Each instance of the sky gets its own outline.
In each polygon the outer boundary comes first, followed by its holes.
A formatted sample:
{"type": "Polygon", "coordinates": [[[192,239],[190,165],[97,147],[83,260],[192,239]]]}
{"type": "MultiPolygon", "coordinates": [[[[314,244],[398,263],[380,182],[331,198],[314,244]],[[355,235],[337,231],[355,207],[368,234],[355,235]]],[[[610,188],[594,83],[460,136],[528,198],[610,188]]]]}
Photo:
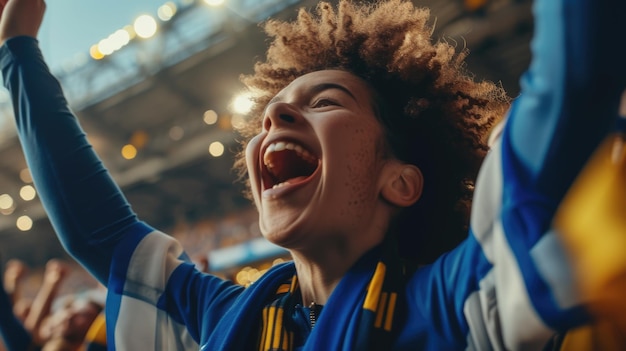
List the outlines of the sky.
{"type": "MultiPolygon", "coordinates": [[[[132,24],[137,17],[143,14],[148,14],[155,17],[159,7],[169,0],[46,0],[46,12],[38,36],[42,52],[53,73],[58,71],[68,63],[89,60],[89,50],[91,46],[127,25],[132,24]],[[77,57],[82,55],[83,59],[78,61],[77,57]]],[[[12,113],[4,113],[0,112],[0,144],[7,133],[10,137],[14,133],[12,128],[5,128],[7,122],[11,117],[12,113]]],[[[8,96],[4,90],[0,94],[0,104],[2,108],[6,109],[11,107],[5,104],[8,96]]],[[[178,4],[178,0],[170,0],[178,4]]]]}
{"type": "Polygon", "coordinates": [[[91,46],[126,25],[133,23],[134,19],[143,14],[156,15],[158,7],[168,1],[166,0],[48,0],[46,13],[39,34],[39,40],[45,59],[52,68],[57,67],[81,54],[87,55],[91,46]]]}

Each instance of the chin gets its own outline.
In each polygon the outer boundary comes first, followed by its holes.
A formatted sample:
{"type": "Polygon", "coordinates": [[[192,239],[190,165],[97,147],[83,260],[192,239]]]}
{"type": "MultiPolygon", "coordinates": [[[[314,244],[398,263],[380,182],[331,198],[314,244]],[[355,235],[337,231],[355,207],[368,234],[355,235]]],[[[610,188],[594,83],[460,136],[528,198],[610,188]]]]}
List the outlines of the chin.
{"type": "Polygon", "coordinates": [[[302,246],[302,241],[305,237],[307,232],[311,232],[304,228],[304,222],[303,218],[286,214],[282,215],[273,214],[270,218],[264,218],[260,217],[260,230],[262,234],[269,242],[287,249],[293,249],[302,246]]]}
{"type": "Polygon", "coordinates": [[[278,221],[275,217],[270,220],[260,220],[260,230],[262,234],[267,240],[276,245],[283,247],[287,247],[289,243],[296,234],[296,231],[293,225],[293,221],[291,224],[283,222],[282,220],[278,221]]]}

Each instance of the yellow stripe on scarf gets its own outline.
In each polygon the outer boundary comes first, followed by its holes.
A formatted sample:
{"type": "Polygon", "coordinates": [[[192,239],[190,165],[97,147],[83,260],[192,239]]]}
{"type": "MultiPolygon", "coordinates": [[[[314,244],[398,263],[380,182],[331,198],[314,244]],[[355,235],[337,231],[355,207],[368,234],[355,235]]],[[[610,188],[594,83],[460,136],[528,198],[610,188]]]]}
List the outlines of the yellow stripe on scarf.
{"type": "Polygon", "coordinates": [[[386,265],[379,261],[371,281],[368,287],[367,294],[363,306],[363,308],[376,313],[376,318],[374,324],[375,328],[383,328],[387,331],[391,331],[397,297],[397,293],[395,292],[390,293],[386,292],[382,292],[384,279],[386,274],[386,265]]]}
{"type": "MultiPolygon", "coordinates": [[[[282,307],[275,305],[265,306],[262,312],[262,323],[261,338],[259,344],[259,351],[284,350],[293,350],[294,334],[288,331],[284,328],[284,315],[285,311],[282,307]]],[[[277,295],[292,294],[298,286],[297,278],[295,275],[289,283],[281,284],[278,288],[276,292],[277,295]]]]}
{"type": "Polygon", "coordinates": [[[261,343],[262,347],[261,350],[288,350],[292,349],[293,336],[283,328],[284,309],[273,306],[267,308],[267,314],[264,314],[263,318],[265,323],[266,317],[268,323],[266,325],[270,330],[264,330],[263,339],[261,343]]]}
{"type": "Polygon", "coordinates": [[[98,315],[89,328],[85,337],[85,343],[87,344],[94,343],[106,346],[106,329],[105,316],[104,311],[98,315]]]}
{"type": "Polygon", "coordinates": [[[385,276],[386,271],[386,267],[384,263],[378,262],[375,272],[370,283],[369,282],[368,291],[362,308],[375,312],[377,308],[385,276]]]}
{"type": "Polygon", "coordinates": [[[262,351],[266,350],[266,341],[268,333],[268,329],[272,328],[268,323],[268,309],[264,307],[262,314],[262,324],[261,339],[259,345],[259,350],[262,351]]]}
{"type": "Polygon", "coordinates": [[[390,294],[389,303],[387,307],[387,313],[384,328],[386,331],[391,332],[392,325],[397,297],[397,293],[394,292],[390,294]]]}

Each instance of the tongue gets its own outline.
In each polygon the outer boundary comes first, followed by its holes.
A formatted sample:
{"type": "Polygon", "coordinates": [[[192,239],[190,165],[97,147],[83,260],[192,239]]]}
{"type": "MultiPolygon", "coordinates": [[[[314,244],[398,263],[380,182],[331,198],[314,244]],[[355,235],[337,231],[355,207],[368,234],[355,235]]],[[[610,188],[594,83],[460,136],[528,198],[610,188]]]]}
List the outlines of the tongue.
{"type": "Polygon", "coordinates": [[[283,183],[296,184],[308,178],[304,176],[297,176],[299,177],[291,178],[289,179],[283,182],[283,183]]]}
{"type": "Polygon", "coordinates": [[[307,178],[309,176],[315,171],[316,165],[308,162],[299,157],[295,151],[289,150],[284,150],[282,151],[271,153],[271,163],[272,165],[271,172],[275,180],[276,184],[288,181],[291,183],[297,182],[307,178]]]}

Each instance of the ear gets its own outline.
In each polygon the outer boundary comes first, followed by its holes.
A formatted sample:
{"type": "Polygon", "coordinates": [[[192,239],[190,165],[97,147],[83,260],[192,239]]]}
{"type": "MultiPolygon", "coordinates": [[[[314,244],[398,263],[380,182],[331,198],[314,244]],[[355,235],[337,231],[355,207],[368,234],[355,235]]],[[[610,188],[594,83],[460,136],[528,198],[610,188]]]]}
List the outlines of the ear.
{"type": "Polygon", "coordinates": [[[397,162],[388,165],[390,168],[382,186],[381,194],[383,198],[392,204],[401,207],[407,207],[413,205],[421,196],[423,188],[423,176],[419,168],[414,165],[397,162]]]}

